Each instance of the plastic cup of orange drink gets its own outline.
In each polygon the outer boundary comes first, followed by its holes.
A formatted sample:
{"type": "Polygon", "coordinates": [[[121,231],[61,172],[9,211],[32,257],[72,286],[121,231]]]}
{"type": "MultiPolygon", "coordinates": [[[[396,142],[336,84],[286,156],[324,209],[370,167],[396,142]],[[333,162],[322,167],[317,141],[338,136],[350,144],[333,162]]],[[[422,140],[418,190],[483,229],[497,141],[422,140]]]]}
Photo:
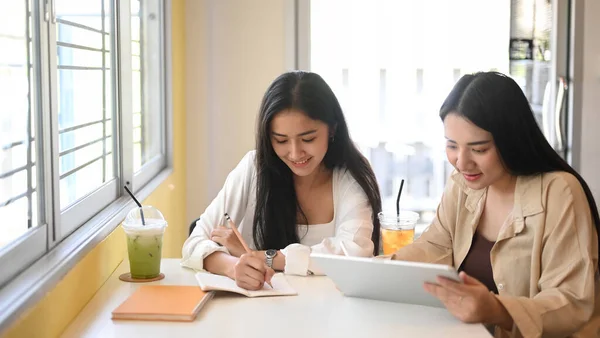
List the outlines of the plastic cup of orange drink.
{"type": "Polygon", "coordinates": [[[414,237],[415,227],[419,218],[419,214],[415,212],[402,210],[399,215],[395,211],[383,212],[378,213],[378,217],[381,227],[381,237],[384,255],[392,254],[401,248],[413,242],[414,237]]]}

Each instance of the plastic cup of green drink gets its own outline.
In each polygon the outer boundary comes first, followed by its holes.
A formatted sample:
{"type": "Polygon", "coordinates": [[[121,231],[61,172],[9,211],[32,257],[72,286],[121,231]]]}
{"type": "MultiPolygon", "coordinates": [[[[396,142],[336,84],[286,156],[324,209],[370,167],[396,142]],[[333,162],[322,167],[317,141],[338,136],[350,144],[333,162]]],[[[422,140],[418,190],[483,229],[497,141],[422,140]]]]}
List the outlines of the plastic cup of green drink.
{"type": "Polygon", "coordinates": [[[135,208],[130,211],[122,225],[127,238],[128,255],[130,264],[130,274],[133,279],[149,279],[157,277],[160,273],[160,266],[161,262],[163,237],[167,224],[162,214],[159,210],[151,206],[144,206],[141,208],[135,208]]]}

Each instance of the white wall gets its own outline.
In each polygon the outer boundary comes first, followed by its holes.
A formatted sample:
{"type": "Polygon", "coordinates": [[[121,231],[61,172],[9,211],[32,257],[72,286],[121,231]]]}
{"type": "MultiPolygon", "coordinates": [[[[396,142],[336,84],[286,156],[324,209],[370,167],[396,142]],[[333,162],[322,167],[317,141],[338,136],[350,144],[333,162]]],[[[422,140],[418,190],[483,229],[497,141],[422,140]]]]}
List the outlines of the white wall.
{"type": "Polygon", "coordinates": [[[293,0],[186,0],[186,84],[187,136],[187,220],[191,221],[199,216],[221,188],[226,177],[246,152],[254,148],[255,121],[262,96],[270,83],[279,75],[294,66],[293,39],[293,0]]]}
{"type": "Polygon", "coordinates": [[[594,0],[583,1],[584,6],[583,21],[583,39],[581,44],[583,49],[582,60],[581,109],[581,127],[580,141],[581,149],[579,161],[579,168],[580,172],[591,188],[597,202],[600,206],[600,19],[600,1],[594,0]]]}

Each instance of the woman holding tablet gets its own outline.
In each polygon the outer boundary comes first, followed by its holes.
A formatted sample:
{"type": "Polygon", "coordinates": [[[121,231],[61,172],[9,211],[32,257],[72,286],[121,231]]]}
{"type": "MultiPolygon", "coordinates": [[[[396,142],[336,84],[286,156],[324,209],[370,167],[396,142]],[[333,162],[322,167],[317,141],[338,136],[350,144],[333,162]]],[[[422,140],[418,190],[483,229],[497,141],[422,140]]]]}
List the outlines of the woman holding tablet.
{"type": "Polygon", "coordinates": [[[463,284],[440,278],[437,284],[425,284],[425,289],[441,300],[451,313],[464,322],[481,323],[494,327],[496,337],[597,337],[600,333],[600,301],[598,271],[600,217],[592,193],[583,178],[554,151],[539,128],[526,98],[516,82],[500,73],[490,72],[464,76],[456,84],[441,107],[440,116],[444,124],[448,160],[456,169],[449,179],[435,218],[428,230],[414,243],[399,250],[393,255],[393,259],[448,264],[459,270],[463,284]]]}

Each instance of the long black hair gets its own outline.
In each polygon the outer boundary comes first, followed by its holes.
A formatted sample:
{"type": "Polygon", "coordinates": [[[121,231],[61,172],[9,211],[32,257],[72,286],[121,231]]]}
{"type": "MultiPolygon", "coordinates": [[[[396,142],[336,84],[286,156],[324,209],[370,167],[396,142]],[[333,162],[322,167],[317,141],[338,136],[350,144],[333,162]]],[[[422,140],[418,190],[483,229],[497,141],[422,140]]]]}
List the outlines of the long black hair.
{"type": "Polygon", "coordinates": [[[380,226],[377,214],[381,209],[381,199],[376,178],[369,163],[356,147],[350,137],[341,107],[334,93],[324,80],[318,74],[301,71],[293,71],[281,75],[270,85],[263,98],[257,122],[256,152],[257,183],[255,216],[253,222],[253,239],[258,250],[281,249],[292,243],[299,243],[300,239],[297,227],[298,214],[305,217],[298,203],[293,181],[293,173],[285,163],[276,155],[271,142],[271,123],[276,114],[288,109],[303,111],[309,118],[322,121],[328,125],[330,134],[328,149],[322,161],[328,169],[339,168],[346,168],[362,188],[368,198],[372,210],[374,254],[378,255],[380,226]]]}
{"type": "Polygon", "coordinates": [[[440,112],[442,122],[449,113],[454,113],[466,118],[477,126],[491,133],[493,137],[500,156],[507,171],[513,175],[532,175],[556,171],[568,172],[577,178],[585,192],[598,235],[600,237],[600,216],[593,196],[589,187],[583,178],[564,160],[557,153],[548,142],[537,124],[530,106],[519,85],[509,77],[497,72],[482,72],[463,76],[456,84],[442,105],[440,112]]]}

